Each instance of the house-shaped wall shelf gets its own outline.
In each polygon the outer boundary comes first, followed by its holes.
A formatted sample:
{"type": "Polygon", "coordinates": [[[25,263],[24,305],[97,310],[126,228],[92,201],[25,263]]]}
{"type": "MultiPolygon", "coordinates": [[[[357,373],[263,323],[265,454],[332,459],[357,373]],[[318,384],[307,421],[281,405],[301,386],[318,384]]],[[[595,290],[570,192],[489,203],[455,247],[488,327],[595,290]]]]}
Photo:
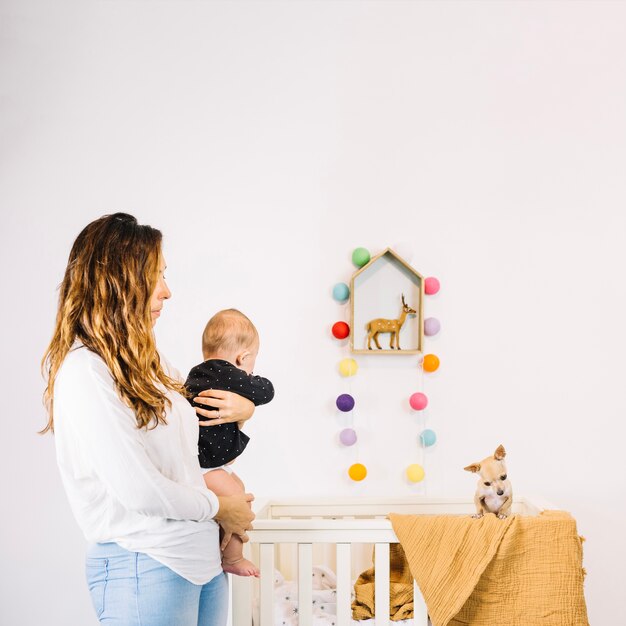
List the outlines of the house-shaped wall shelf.
{"type": "Polygon", "coordinates": [[[368,263],[353,274],[350,286],[351,316],[350,350],[356,354],[394,354],[398,355],[417,354],[423,350],[423,320],[424,278],[395,252],[389,248],[371,259],[368,263]],[[377,348],[374,341],[370,342],[372,349],[368,349],[368,323],[374,319],[399,320],[403,311],[402,294],[406,302],[416,313],[407,316],[401,328],[399,338],[400,349],[390,349],[391,334],[378,334],[378,340],[382,349],[377,348]]]}

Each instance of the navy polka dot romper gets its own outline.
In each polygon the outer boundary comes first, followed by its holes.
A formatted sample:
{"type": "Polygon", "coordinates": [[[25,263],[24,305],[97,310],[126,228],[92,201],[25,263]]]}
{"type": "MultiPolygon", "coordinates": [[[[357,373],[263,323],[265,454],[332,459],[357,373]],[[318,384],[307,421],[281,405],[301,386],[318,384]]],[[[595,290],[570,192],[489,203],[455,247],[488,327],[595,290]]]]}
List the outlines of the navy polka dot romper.
{"type": "MultiPolygon", "coordinates": [[[[209,389],[214,389],[231,391],[250,400],[257,406],[268,403],[274,398],[274,387],[268,379],[249,374],[227,361],[218,359],[210,359],[192,368],[185,384],[192,397],[188,399],[192,405],[211,410],[213,407],[194,403],[193,399],[199,392],[209,389]]],[[[200,426],[199,445],[199,459],[201,468],[213,468],[225,465],[240,455],[248,444],[249,437],[239,429],[237,423],[228,423],[215,426],[200,426]]],[[[207,419],[199,416],[200,421],[207,419]]]]}

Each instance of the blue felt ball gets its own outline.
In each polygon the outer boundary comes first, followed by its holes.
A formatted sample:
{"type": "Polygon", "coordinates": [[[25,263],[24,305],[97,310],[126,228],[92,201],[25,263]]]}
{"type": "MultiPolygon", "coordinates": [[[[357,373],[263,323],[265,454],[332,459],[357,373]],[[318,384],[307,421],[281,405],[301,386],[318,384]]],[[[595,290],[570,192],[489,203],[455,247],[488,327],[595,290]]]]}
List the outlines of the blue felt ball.
{"type": "Polygon", "coordinates": [[[428,447],[434,445],[437,439],[436,435],[434,431],[430,429],[424,429],[420,434],[420,438],[421,442],[424,447],[428,447]]]}
{"type": "Polygon", "coordinates": [[[352,410],[355,405],[355,401],[353,397],[349,394],[342,394],[336,398],[336,405],[339,410],[343,412],[348,412],[352,410]]]}
{"type": "Polygon", "coordinates": [[[336,301],[340,302],[344,302],[348,300],[350,295],[350,290],[347,284],[343,283],[337,283],[333,288],[333,297],[336,301]]]}

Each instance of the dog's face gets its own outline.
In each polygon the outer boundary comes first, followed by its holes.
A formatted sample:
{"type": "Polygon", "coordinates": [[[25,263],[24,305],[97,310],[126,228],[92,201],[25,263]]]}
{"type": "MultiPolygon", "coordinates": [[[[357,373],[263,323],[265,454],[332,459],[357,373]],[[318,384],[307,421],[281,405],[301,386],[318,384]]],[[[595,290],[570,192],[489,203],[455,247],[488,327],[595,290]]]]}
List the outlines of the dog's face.
{"type": "Polygon", "coordinates": [[[508,480],[506,466],[504,460],[506,453],[504,448],[501,444],[496,450],[493,455],[484,459],[478,463],[474,463],[464,468],[467,471],[480,474],[480,478],[478,482],[478,491],[482,494],[492,494],[502,496],[510,492],[510,484],[508,480]]]}

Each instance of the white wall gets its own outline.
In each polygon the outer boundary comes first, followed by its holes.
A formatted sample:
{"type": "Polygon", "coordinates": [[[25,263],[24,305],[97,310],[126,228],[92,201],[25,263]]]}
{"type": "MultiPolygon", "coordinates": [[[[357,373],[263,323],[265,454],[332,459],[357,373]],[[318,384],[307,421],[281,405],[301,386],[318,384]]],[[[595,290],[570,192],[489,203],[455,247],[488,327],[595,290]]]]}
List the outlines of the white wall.
{"type": "Polygon", "coordinates": [[[157,326],[160,347],[184,371],[200,359],[199,337],[206,318],[221,307],[238,306],[255,320],[263,338],[257,369],[276,383],[277,400],[258,411],[249,429],[254,441],[237,466],[253,492],[266,497],[312,494],[358,495],[471,495],[475,480],[461,469],[504,443],[509,451],[509,472],[517,492],[543,495],[574,514],[585,537],[586,595],[592,625],[618,626],[626,620],[620,565],[625,557],[626,481],[621,458],[625,428],[625,329],[626,3],[413,2],[37,2],[4,0],[0,5],[1,170],[3,302],[1,309],[3,410],[0,459],[4,488],[0,541],[0,623],[59,626],[95,623],[82,575],[83,541],[70,513],[55,466],[53,439],[34,434],[44,422],[38,362],[51,335],[58,286],[73,238],[88,221],[112,210],[126,210],[164,231],[169,282],[174,295],[157,326]],[[350,252],[359,245],[376,252],[400,242],[410,249],[417,270],[441,278],[442,291],[426,303],[426,314],[440,317],[443,332],[428,344],[443,359],[440,371],[425,381],[431,401],[427,418],[440,440],[425,460],[429,480],[413,488],[402,479],[405,466],[421,458],[416,438],[420,426],[405,401],[420,383],[414,357],[359,357],[360,371],[350,384],[358,403],[359,456],[371,473],[361,485],[344,476],[357,451],[338,447],[337,434],[343,424],[332,404],[348,383],[337,375],[337,362],[348,353],[330,337],[330,327],[343,313],[329,295],[333,284],[351,276],[350,252]]]}

